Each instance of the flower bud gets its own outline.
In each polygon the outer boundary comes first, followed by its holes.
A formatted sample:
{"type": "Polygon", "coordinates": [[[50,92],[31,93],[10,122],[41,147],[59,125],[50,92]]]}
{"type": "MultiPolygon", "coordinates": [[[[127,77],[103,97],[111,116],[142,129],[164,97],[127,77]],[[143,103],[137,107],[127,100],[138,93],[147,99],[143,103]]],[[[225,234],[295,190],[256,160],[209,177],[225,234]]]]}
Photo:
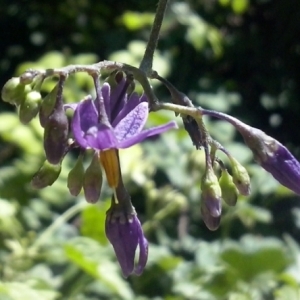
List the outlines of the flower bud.
{"type": "Polygon", "coordinates": [[[32,83],[34,79],[37,75],[37,72],[36,72],[32,70],[28,70],[20,76],[20,83],[24,85],[27,85],[32,83]]]}
{"type": "Polygon", "coordinates": [[[25,100],[21,103],[19,111],[19,117],[20,121],[24,124],[28,124],[38,113],[41,102],[41,95],[39,92],[35,91],[30,91],[26,96],[25,100]]]}
{"type": "Polygon", "coordinates": [[[71,195],[76,196],[79,194],[82,188],[83,184],[84,176],[83,157],[82,155],[79,155],[74,167],[71,170],[68,175],[67,184],[69,190],[71,194],[71,195]]]}
{"type": "Polygon", "coordinates": [[[57,93],[58,89],[58,85],[56,85],[49,94],[48,94],[43,98],[42,103],[40,107],[39,115],[40,123],[42,127],[45,127],[50,115],[53,111],[55,106],[57,93]]]}
{"type": "Polygon", "coordinates": [[[50,116],[49,115],[48,121],[45,126],[44,137],[44,147],[46,156],[50,163],[56,164],[60,162],[64,155],[66,150],[68,134],[69,125],[68,123],[68,119],[66,115],[62,104],[58,104],[54,109],[50,116]]]}
{"type": "Polygon", "coordinates": [[[203,220],[205,224],[209,230],[213,231],[217,230],[220,224],[221,216],[215,217],[211,216],[209,211],[205,204],[203,202],[201,205],[201,212],[203,220]]]}
{"type": "Polygon", "coordinates": [[[20,82],[20,78],[18,77],[14,77],[12,78],[6,82],[2,89],[1,96],[4,102],[7,102],[13,105],[20,105],[25,99],[28,92],[30,92],[31,88],[29,85],[25,85],[20,82]]]}
{"type": "Polygon", "coordinates": [[[98,200],[100,196],[102,184],[103,179],[102,174],[101,166],[100,166],[98,158],[98,154],[96,153],[93,158],[88,168],[86,169],[83,180],[83,187],[86,200],[90,203],[96,203],[98,200]]]}
{"type": "Polygon", "coordinates": [[[232,169],[232,173],[233,181],[236,186],[238,190],[241,195],[247,196],[250,194],[251,190],[250,183],[250,179],[249,175],[247,171],[235,158],[231,157],[230,156],[230,161],[232,169]]]}
{"type": "Polygon", "coordinates": [[[221,196],[222,198],[221,189],[218,180],[212,168],[211,167],[207,167],[207,169],[202,179],[201,185],[202,195],[202,200],[208,210],[210,215],[214,217],[219,217],[221,214],[222,209],[221,204],[221,196]]]}
{"type": "Polygon", "coordinates": [[[271,173],[276,180],[283,185],[298,194],[300,194],[300,164],[297,160],[287,148],[278,141],[270,136],[269,136],[259,129],[248,126],[244,131],[240,130],[248,147],[253,151],[255,161],[263,167],[267,172],[271,173]]]}
{"type": "Polygon", "coordinates": [[[50,163],[46,160],[42,166],[39,170],[33,177],[31,181],[31,184],[34,188],[39,189],[46,188],[44,187],[50,186],[55,182],[59,175],[61,171],[61,164],[56,164],[54,165],[50,163]]]}
{"type": "Polygon", "coordinates": [[[220,188],[221,186],[222,196],[223,200],[230,206],[235,206],[236,202],[237,202],[238,196],[239,193],[237,188],[233,182],[233,179],[226,169],[225,168],[222,172],[221,176],[219,180],[220,188]]]}

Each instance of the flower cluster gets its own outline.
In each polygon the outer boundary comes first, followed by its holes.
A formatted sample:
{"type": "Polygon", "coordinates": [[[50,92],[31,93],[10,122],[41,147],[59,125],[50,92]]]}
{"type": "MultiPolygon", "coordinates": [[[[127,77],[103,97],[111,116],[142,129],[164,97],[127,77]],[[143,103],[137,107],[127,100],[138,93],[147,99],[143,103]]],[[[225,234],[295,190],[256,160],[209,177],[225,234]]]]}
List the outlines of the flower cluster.
{"type": "MultiPolygon", "coordinates": [[[[71,194],[77,196],[83,188],[86,200],[90,203],[95,203],[100,199],[104,171],[109,186],[112,190],[111,206],[107,213],[105,225],[106,235],[113,247],[125,278],[133,273],[139,275],[143,272],[148,256],[148,243],[145,237],[139,220],[123,182],[119,154],[119,150],[130,147],[143,141],[147,138],[177,127],[174,121],[149,129],[144,129],[151,105],[155,104],[161,108],[170,109],[182,117],[183,124],[197,150],[204,149],[206,160],[205,170],[201,182],[201,213],[206,226],[211,230],[216,230],[220,224],[223,200],[230,206],[235,206],[239,194],[246,196],[250,194],[250,178],[245,168],[221,145],[210,136],[203,121],[203,116],[207,115],[225,120],[233,125],[242,135],[246,144],[253,153],[256,162],[282,184],[296,193],[300,195],[300,164],[293,156],[286,147],[260,130],[247,125],[237,119],[226,114],[194,107],[191,100],[158,74],[151,75],[162,82],[170,92],[173,104],[169,105],[157,103],[150,86],[141,81],[147,95],[140,96],[133,91],[134,82],[132,76],[124,76],[124,72],[113,72],[100,87],[99,73],[94,66],[86,68],[88,74],[94,79],[95,97],[88,95],[80,103],[64,104],[63,97],[64,84],[69,74],[76,71],[76,66],[70,66],[63,69],[42,72],[29,70],[20,77],[13,78],[6,83],[2,90],[3,100],[17,106],[21,123],[26,124],[38,115],[41,125],[44,129],[44,145],[46,160],[32,179],[32,185],[36,188],[43,188],[53,184],[61,172],[61,164],[66,154],[75,148],[79,149],[79,154],[76,162],[69,173],[67,185],[71,194]],[[45,78],[55,75],[59,77],[57,84],[49,94],[43,98],[39,92],[45,78]],[[230,167],[230,174],[225,164],[216,155],[217,149],[226,154],[230,167]],[[87,150],[93,154],[88,168],[84,168],[83,159],[87,150]],[[71,120],[67,117],[66,110],[71,110],[73,114],[71,120]],[[139,258],[135,266],[135,255],[139,247],[139,258]]],[[[82,71],[82,65],[77,69],[82,71]]]]}

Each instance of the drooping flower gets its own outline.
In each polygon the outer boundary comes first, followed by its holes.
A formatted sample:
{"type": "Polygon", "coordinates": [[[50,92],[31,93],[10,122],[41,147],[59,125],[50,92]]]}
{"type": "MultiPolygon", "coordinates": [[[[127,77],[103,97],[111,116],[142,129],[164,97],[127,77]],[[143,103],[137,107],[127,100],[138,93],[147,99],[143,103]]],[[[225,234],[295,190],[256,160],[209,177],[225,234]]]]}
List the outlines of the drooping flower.
{"type": "Polygon", "coordinates": [[[141,225],[134,208],[131,203],[130,197],[124,186],[121,177],[118,186],[115,191],[115,193],[112,197],[112,202],[111,207],[107,212],[105,227],[106,235],[113,247],[122,270],[124,276],[127,277],[131,274],[141,275],[147,262],[148,256],[148,243],[144,235],[141,225]],[[134,262],[136,250],[139,245],[139,257],[136,267],[134,262]]]}
{"type": "Polygon", "coordinates": [[[72,131],[76,142],[83,149],[91,148],[100,152],[100,160],[107,176],[108,184],[113,188],[117,187],[118,181],[117,177],[119,162],[116,154],[118,149],[127,148],[141,142],[148,137],[162,133],[172,128],[178,127],[174,121],[168,123],[164,125],[144,130],[143,129],[149,114],[149,107],[147,97],[143,94],[140,98],[137,93],[133,93],[128,97],[126,93],[126,81],[124,77],[112,91],[108,83],[104,83],[101,89],[98,89],[98,93],[95,100],[90,97],[86,97],[83,101],[76,105],[69,105],[68,107],[75,109],[72,124],[72,131]]]}

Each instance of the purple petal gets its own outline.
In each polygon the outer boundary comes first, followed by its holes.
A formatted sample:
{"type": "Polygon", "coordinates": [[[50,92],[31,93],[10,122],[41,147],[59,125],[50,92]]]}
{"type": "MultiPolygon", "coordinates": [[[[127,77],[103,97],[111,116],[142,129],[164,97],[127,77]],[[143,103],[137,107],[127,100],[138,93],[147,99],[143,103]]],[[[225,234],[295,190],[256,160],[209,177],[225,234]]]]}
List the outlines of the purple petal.
{"type": "Polygon", "coordinates": [[[278,149],[274,152],[273,156],[269,156],[266,161],[261,162],[261,166],[267,171],[272,174],[273,177],[280,183],[293,191],[298,194],[300,194],[300,164],[295,158],[289,151],[288,149],[278,142],[276,140],[278,149]]]}
{"type": "Polygon", "coordinates": [[[111,222],[108,217],[106,220],[106,234],[115,251],[118,260],[122,270],[124,276],[127,277],[133,272],[134,266],[135,251],[139,242],[139,228],[140,224],[135,222],[135,221],[123,223],[118,220],[111,222]]]}
{"type": "Polygon", "coordinates": [[[98,114],[95,106],[94,103],[90,97],[89,99],[85,100],[79,104],[76,110],[77,111],[79,111],[79,120],[81,129],[85,132],[86,131],[91,127],[97,125],[98,121],[98,114]]]}
{"type": "Polygon", "coordinates": [[[96,125],[98,126],[94,126],[90,128],[87,132],[85,132],[84,138],[86,139],[87,143],[88,146],[94,149],[103,150],[111,149],[114,148],[118,148],[118,142],[114,134],[113,130],[105,125],[101,124],[96,125]]]}
{"type": "Polygon", "coordinates": [[[215,217],[211,216],[205,204],[201,204],[201,212],[203,220],[205,224],[209,230],[213,231],[217,230],[220,224],[221,216],[215,217]]]}
{"type": "Polygon", "coordinates": [[[144,102],[137,106],[132,110],[115,126],[114,130],[117,138],[119,142],[127,139],[139,133],[143,128],[146,122],[148,115],[148,103],[144,102]]]}
{"type": "Polygon", "coordinates": [[[141,275],[146,265],[148,258],[148,242],[144,236],[143,235],[142,228],[141,231],[139,241],[139,248],[140,250],[138,263],[134,271],[135,274],[137,275],[141,275]]]}
{"type": "Polygon", "coordinates": [[[222,209],[221,199],[220,199],[209,198],[204,200],[204,204],[209,212],[210,215],[216,218],[217,217],[219,217],[221,215],[222,209]]]}
{"type": "Polygon", "coordinates": [[[137,107],[140,102],[140,99],[138,95],[139,94],[133,93],[130,97],[128,101],[124,106],[122,109],[115,118],[112,123],[113,128],[114,127],[123,119],[134,109],[137,107]]]}
{"type": "Polygon", "coordinates": [[[105,108],[109,121],[111,121],[111,116],[110,99],[110,85],[108,83],[104,83],[101,90],[104,101],[105,108]]]}
{"type": "Polygon", "coordinates": [[[128,85],[128,83],[124,77],[122,79],[115,88],[111,91],[110,99],[111,117],[112,122],[123,107],[125,104],[127,100],[127,96],[126,92],[128,85]]]}
{"type": "Polygon", "coordinates": [[[176,123],[173,121],[172,121],[168,123],[160,126],[155,127],[145,130],[134,136],[123,141],[119,142],[119,148],[127,148],[133,145],[141,142],[147,138],[151,136],[159,134],[164,132],[170,129],[174,128],[178,128],[176,123]]]}

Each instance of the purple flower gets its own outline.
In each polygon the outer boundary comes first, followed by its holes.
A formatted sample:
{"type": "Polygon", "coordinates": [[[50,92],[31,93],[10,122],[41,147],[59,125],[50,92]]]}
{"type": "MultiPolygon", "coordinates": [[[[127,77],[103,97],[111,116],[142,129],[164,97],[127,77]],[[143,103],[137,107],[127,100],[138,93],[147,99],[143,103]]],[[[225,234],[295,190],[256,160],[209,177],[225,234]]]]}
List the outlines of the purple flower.
{"type": "Polygon", "coordinates": [[[97,82],[95,83],[97,96],[94,101],[90,96],[86,97],[83,101],[76,105],[68,105],[67,107],[75,110],[72,122],[72,130],[75,140],[79,146],[85,149],[90,148],[94,149],[99,152],[102,165],[105,169],[109,185],[113,188],[117,186],[118,182],[117,176],[119,165],[117,154],[117,149],[127,148],[141,142],[148,137],[162,133],[172,128],[176,128],[177,124],[173,121],[163,125],[144,130],[143,129],[148,117],[149,111],[149,107],[146,95],[140,97],[135,92],[128,97],[126,93],[127,85],[127,81],[123,78],[112,91],[108,83],[104,83],[101,89],[97,87],[97,82]]]}
{"type": "MultiPolygon", "coordinates": [[[[142,141],[150,136],[162,133],[169,129],[178,127],[174,121],[168,123],[164,125],[145,130],[143,128],[148,117],[149,107],[146,95],[139,97],[135,92],[127,99],[127,93],[118,94],[115,89],[111,94],[109,83],[105,83],[101,89],[108,121],[105,124],[101,119],[105,116],[101,116],[98,106],[97,99],[94,101],[89,97],[77,105],[72,122],[72,129],[76,142],[83,148],[91,148],[103,151],[110,149],[116,149],[127,148],[142,141]]],[[[124,87],[125,81],[123,79],[117,88],[118,91],[124,87]]]]}
{"type": "Polygon", "coordinates": [[[123,273],[126,278],[131,274],[141,275],[147,262],[148,254],[148,243],[144,235],[139,219],[138,219],[133,207],[131,205],[131,212],[129,213],[121,209],[117,209],[118,204],[115,204],[107,213],[105,228],[107,237],[113,246],[115,252],[123,273]],[[139,257],[136,268],[134,264],[135,254],[138,245],[139,247],[139,257]]]}

